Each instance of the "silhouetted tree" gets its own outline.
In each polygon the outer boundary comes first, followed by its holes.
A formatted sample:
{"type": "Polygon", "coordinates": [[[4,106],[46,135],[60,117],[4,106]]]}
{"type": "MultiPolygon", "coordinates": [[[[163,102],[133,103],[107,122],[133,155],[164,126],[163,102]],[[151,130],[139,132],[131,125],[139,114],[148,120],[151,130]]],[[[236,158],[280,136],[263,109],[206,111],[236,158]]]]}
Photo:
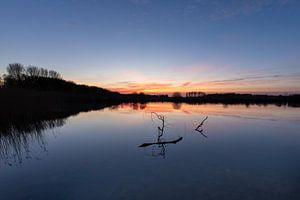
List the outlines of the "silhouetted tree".
{"type": "Polygon", "coordinates": [[[38,77],[39,75],[39,68],[38,67],[29,65],[26,69],[26,75],[30,77],[38,77]]]}
{"type": "Polygon", "coordinates": [[[9,64],[7,68],[8,77],[12,79],[17,81],[21,81],[23,79],[24,73],[25,70],[23,65],[18,63],[12,63],[14,64],[9,64]]]}
{"type": "Polygon", "coordinates": [[[186,95],[187,98],[194,97],[201,97],[207,95],[203,92],[187,92],[186,95]]]}
{"type": "Polygon", "coordinates": [[[172,97],[177,98],[183,97],[182,96],[180,92],[174,92],[172,96],[172,97]]]}
{"type": "Polygon", "coordinates": [[[49,77],[52,78],[57,79],[61,79],[62,78],[60,74],[57,72],[53,70],[49,70],[49,77]]]}
{"type": "Polygon", "coordinates": [[[9,64],[7,68],[7,74],[4,75],[4,86],[10,87],[11,86],[16,87],[36,89],[48,89],[52,88],[52,89],[60,87],[60,88],[73,87],[70,85],[76,85],[71,83],[63,82],[61,76],[58,72],[52,70],[48,71],[47,69],[43,68],[39,68],[35,66],[29,65],[29,66],[25,68],[22,64],[16,63],[12,63],[14,64],[9,64]]]}
{"type": "Polygon", "coordinates": [[[41,77],[43,77],[47,78],[48,76],[48,70],[43,68],[40,68],[39,72],[40,70],[40,73],[39,73],[41,77]]]}
{"type": "Polygon", "coordinates": [[[0,77],[0,87],[2,87],[4,85],[4,81],[2,77],[2,74],[0,77]]]}

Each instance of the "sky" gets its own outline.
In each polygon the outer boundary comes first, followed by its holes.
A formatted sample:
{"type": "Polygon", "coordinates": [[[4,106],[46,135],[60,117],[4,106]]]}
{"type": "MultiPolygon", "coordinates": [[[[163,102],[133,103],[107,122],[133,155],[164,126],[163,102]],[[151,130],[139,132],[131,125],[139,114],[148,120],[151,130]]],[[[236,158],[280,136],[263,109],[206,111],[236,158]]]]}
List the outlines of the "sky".
{"type": "Polygon", "coordinates": [[[0,0],[0,74],[4,73],[8,64],[17,62],[26,65],[34,65],[55,70],[61,73],[64,79],[83,84],[99,86],[124,93],[141,92],[152,94],[170,94],[174,92],[202,91],[209,93],[223,93],[227,92],[248,93],[268,93],[281,94],[300,93],[300,0],[294,0],[127,0],[0,0]]]}

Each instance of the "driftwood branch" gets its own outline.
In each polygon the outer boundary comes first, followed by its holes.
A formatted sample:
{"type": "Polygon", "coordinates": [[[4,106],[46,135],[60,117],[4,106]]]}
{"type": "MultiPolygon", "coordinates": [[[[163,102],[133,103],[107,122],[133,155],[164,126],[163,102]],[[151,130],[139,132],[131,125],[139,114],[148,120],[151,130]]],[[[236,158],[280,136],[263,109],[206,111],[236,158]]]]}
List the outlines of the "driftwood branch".
{"type": "Polygon", "coordinates": [[[206,120],[208,119],[208,116],[206,116],[198,126],[197,126],[195,130],[196,130],[196,131],[200,129],[198,128],[201,128],[206,120]]]}
{"type": "Polygon", "coordinates": [[[165,116],[161,114],[158,114],[154,112],[152,112],[151,114],[151,118],[153,122],[153,114],[160,122],[161,120],[161,126],[158,126],[157,129],[158,133],[157,137],[157,141],[156,142],[146,143],[141,144],[139,147],[147,147],[152,145],[156,145],[152,147],[156,147],[157,144],[158,151],[159,149],[158,153],[155,153],[155,151],[153,151],[151,156],[163,156],[161,157],[165,158],[165,148],[166,144],[175,144],[183,139],[183,137],[179,137],[178,139],[174,140],[164,141],[162,138],[165,132],[165,116]]]}
{"type": "Polygon", "coordinates": [[[153,115],[154,115],[160,120],[164,123],[165,119],[165,116],[161,114],[157,114],[156,112],[151,112],[151,118],[153,122],[153,115]]]}
{"type": "Polygon", "coordinates": [[[160,145],[171,144],[175,144],[183,139],[183,137],[179,137],[178,139],[169,141],[158,142],[152,143],[144,143],[138,147],[146,147],[152,145],[160,145]]]}
{"type": "Polygon", "coordinates": [[[208,118],[208,116],[206,116],[202,121],[196,128],[195,131],[199,132],[201,135],[207,138],[207,137],[203,132],[203,128],[201,127],[205,124],[204,123],[208,118]]]}

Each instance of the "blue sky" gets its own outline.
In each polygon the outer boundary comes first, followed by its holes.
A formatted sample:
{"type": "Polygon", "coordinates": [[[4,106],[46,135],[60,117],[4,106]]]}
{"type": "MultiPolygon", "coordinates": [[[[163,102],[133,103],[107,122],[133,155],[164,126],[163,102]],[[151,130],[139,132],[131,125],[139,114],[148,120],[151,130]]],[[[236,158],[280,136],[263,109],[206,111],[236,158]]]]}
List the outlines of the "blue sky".
{"type": "Polygon", "coordinates": [[[19,62],[28,65],[36,65],[59,71],[65,79],[72,80],[76,82],[100,86],[123,92],[130,92],[167,93],[175,91],[182,91],[197,90],[209,92],[259,92],[300,93],[300,1],[294,0],[242,0],[238,1],[226,0],[189,0],[183,1],[173,0],[41,0],[1,0],[0,13],[0,73],[4,73],[8,63],[19,62]]]}

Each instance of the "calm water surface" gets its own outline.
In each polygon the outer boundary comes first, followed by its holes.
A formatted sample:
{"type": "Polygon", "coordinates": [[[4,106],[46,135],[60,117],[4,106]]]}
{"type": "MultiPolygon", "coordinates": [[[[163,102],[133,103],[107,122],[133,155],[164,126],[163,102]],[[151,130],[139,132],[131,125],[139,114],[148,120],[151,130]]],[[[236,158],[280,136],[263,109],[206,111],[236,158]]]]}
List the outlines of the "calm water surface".
{"type": "Polygon", "coordinates": [[[207,199],[300,199],[300,108],[284,107],[278,107],[274,105],[262,106],[228,105],[214,104],[196,105],[161,103],[152,103],[148,104],[130,104],[112,107],[96,111],[86,112],[64,119],[26,126],[14,127],[9,134],[1,134],[0,139],[0,199],[102,199],[207,199]],[[208,117],[196,131],[195,129],[204,119],[208,117]],[[164,116],[164,128],[161,120],[157,118],[164,116]],[[155,143],[146,145],[138,147],[145,143],[155,143]]]}

